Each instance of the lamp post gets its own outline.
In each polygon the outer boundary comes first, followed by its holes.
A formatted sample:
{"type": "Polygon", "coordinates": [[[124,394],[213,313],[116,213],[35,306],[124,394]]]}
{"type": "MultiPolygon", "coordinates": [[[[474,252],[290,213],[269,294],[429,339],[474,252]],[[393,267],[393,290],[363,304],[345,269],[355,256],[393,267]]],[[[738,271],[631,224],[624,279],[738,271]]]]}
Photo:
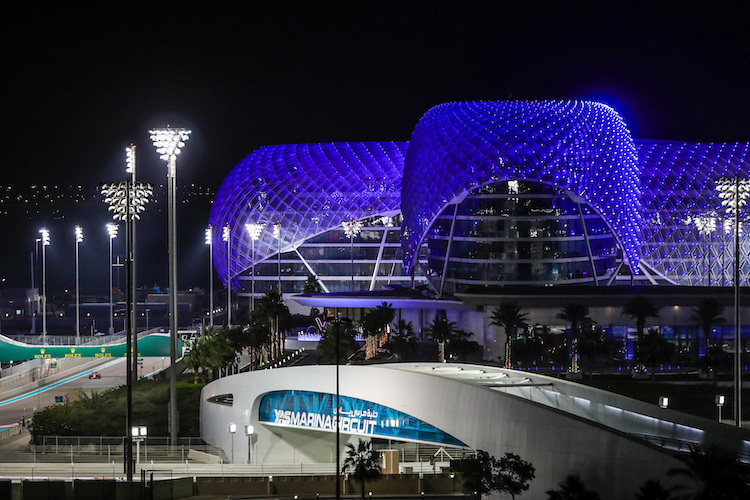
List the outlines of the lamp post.
{"type": "Polygon", "coordinates": [[[39,230],[41,235],[42,255],[42,322],[42,328],[43,344],[47,344],[47,337],[46,339],[47,332],[46,309],[47,304],[46,283],[46,246],[50,245],[50,234],[48,230],[44,228],[39,230]]]}
{"type": "Polygon", "coordinates": [[[80,272],[79,263],[79,245],[83,240],[83,229],[77,225],[75,227],[75,275],[76,297],[76,344],[80,344],[80,279],[79,270],[80,272]]]}
{"type": "Polygon", "coordinates": [[[706,285],[711,287],[711,264],[710,260],[711,252],[711,234],[717,231],[717,220],[714,214],[705,214],[692,218],[688,218],[687,222],[695,225],[700,235],[705,237],[707,241],[706,246],[706,251],[704,258],[706,269],[706,285]]]}
{"type": "Polygon", "coordinates": [[[341,223],[345,234],[350,240],[351,273],[351,290],[354,291],[354,269],[353,246],[353,239],[360,233],[362,225],[361,221],[355,220],[351,220],[341,223]]]}
{"type": "Polygon", "coordinates": [[[222,228],[222,240],[226,243],[227,251],[227,280],[226,284],[227,288],[227,327],[231,326],[231,271],[230,250],[231,248],[230,243],[230,228],[228,224],[222,228]]]}
{"type": "MultiPolygon", "coordinates": [[[[128,482],[132,482],[134,467],[132,456],[132,437],[128,430],[131,426],[132,420],[132,397],[133,375],[137,376],[137,349],[134,358],[133,339],[136,322],[134,298],[135,276],[133,263],[134,259],[134,241],[132,237],[135,220],[140,218],[140,213],[145,210],[144,206],[152,194],[152,186],[147,183],[133,183],[128,181],[103,185],[101,191],[105,198],[104,202],[109,204],[108,210],[113,212],[113,219],[125,222],[126,274],[126,313],[124,325],[126,332],[126,409],[125,469],[128,482]]],[[[111,264],[111,246],[110,248],[110,266],[111,264]]],[[[110,273],[110,290],[112,289],[110,273]]]]}
{"type": "MultiPolygon", "coordinates": [[[[140,463],[140,443],[145,441],[147,434],[147,426],[131,426],[131,436],[132,440],[136,443],[136,464],[140,463]]],[[[147,461],[147,450],[145,450],[146,456],[147,461]]],[[[144,450],[145,448],[145,442],[144,444],[144,450]]]]}
{"type": "Polygon", "coordinates": [[[715,398],[715,403],[718,409],[718,422],[721,423],[722,419],[722,407],[724,406],[725,402],[725,396],[723,395],[716,395],[715,398]]]}
{"type": "Polygon", "coordinates": [[[167,128],[150,130],[152,141],[161,159],[167,161],[168,197],[169,285],[170,319],[170,358],[171,362],[170,379],[170,441],[173,446],[177,444],[178,429],[177,400],[177,377],[175,365],[177,360],[177,268],[176,248],[177,244],[176,235],[176,159],[189,137],[191,131],[181,128],[167,128]]]}
{"type": "Polygon", "coordinates": [[[233,464],[235,463],[234,450],[234,437],[236,433],[237,428],[237,424],[235,423],[230,423],[228,427],[229,435],[230,433],[231,445],[231,463],[233,464]]]}
{"type": "Polygon", "coordinates": [[[113,241],[118,235],[118,225],[109,222],[106,227],[109,237],[109,261],[108,265],[109,269],[109,310],[110,324],[108,332],[110,336],[114,334],[114,322],[113,299],[113,241]]]}
{"type": "Polygon", "coordinates": [[[254,311],[254,295],[255,297],[254,277],[255,273],[254,268],[256,261],[254,249],[255,241],[259,238],[260,234],[265,226],[265,224],[259,223],[249,223],[245,224],[246,231],[247,231],[251,241],[251,257],[252,261],[251,272],[251,283],[250,306],[250,316],[254,311]]]}
{"type": "Polygon", "coordinates": [[[212,228],[209,226],[205,231],[205,244],[209,246],[209,323],[212,328],[214,325],[214,309],[213,286],[213,257],[212,228]]]}
{"type": "Polygon", "coordinates": [[[249,458],[248,462],[252,465],[254,456],[253,451],[253,444],[254,426],[250,424],[244,424],[245,435],[247,436],[248,440],[249,454],[249,458]]]}
{"type": "Polygon", "coordinates": [[[281,237],[281,223],[277,222],[273,227],[273,235],[277,240],[278,244],[277,259],[277,267],[278,281],[277,288],[280,296],[282,295],[281,282],[281,246],[282,242],[281,237]]]}
{"type": "Polygon", "coordinates": [[[734,217],[734,236],[735,240],[734,251],[734,291],[735,335],[734,392],[734,419],[736,427],[741,427],[742,412],[741,375],[741,358],[742,354],[741,343],[740,314],[740,272],[741,264],[740,231],[740,212],[750,194],[750,179],[740,179],[739,174],[733,177],[717,179],[716,184],[722,206],[726,208],[726,213],[734,217]]]}

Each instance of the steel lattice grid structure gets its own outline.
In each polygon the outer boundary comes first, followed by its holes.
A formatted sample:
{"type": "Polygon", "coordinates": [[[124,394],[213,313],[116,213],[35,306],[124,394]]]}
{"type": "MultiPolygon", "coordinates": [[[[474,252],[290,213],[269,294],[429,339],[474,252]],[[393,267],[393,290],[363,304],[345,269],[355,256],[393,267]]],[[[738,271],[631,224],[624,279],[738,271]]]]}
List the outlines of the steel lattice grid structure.
{"type": "Polygon", "coordinates": [[[229,276],[237,288],[236,277],[244,271],[278,253],[280,247],[282,253],[294,249],[309,238],[341,226],[344,221],[362,219],[374,216],[392,216],[398,214],[400,206],[401,178],[407,142],[363,142],[284,145],[262,147],[250,154],[233,169],[216,194],[209,217],[209,223],[214,227],[230,226],[230,256],[227,255],[227,245],[219,244],[219,235],[214,234],[214,264],[221,279],[226,283],[229,276]],[[244,231],[245,223],[264,223],[265,227],[254,245],[255,255],[251,255],[251,239],[244,231]],[[276,223],[281,223],[281,242],[272,234],[276,223]]]}

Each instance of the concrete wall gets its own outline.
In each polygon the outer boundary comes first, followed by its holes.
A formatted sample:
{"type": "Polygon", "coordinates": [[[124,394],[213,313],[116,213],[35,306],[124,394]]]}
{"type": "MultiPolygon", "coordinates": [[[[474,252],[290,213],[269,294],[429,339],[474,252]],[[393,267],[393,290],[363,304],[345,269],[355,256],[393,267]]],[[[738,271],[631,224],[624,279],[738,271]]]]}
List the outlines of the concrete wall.
{"type": "MultiPolygon", "coordinates": [[[[402,411],[448,432],[474,449],[482,449],[499,458],[506,452],[516,453],[536,466],[537,474],[528,496],[537,499],[571,473],[579,473],[586,484],[600,493],[603,498],[628,500],[647,478],[664,479],[667,470],[681,464],[671,454],[611,427],[526,398],[442,377],[390,368],[386,365],[340,366],[341,395],[365,399],[402,411]]],[[[255,463],[320,461],[329,462],[334,433],[267,426],[257,422],[259,399],[267,391],[291,389],[335,393],[335,366],[308,366],[259,371],[224,378],[207,385],[202,392],[201,413],[202,438],[241,463],[250,455],[248,440],[236,437],[233,445],[227,429],[229,422],[236,422],[240,430],[245,423],[254,424],[253,453],[255,463]],[[210,396],[233,393],[235,403],[230,407],[206,402],[210,396]]],[[[573,384],[556,381],[570,397],[602,398],[602,406],[615,408],[626,399],[602,391],[576,395],[573,384]]],[[[633,407],[631,414],[636,421],[641,411],[650,411],[654,406],[641,403],[642,407],[633,407]]],[[[647,433],[658,433],[658,418],[645,423],[647,433]]],[[[619,418],[615,410],[601,417],[606,420],[619,418]]],[[[705,422],[700,418],[692,424],[705,422]]]]}

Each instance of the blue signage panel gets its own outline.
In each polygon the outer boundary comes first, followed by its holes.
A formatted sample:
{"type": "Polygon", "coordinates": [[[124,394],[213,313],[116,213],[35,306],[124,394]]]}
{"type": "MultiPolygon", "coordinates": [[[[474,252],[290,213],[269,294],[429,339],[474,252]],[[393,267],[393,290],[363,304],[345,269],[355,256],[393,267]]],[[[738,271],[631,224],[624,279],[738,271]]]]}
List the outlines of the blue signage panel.
{"type": "Polygon", "coordinates": [[[289,390],[269,392],[262,396],[259,413],[259,421],[271,425],[312,429],[322,431],[335,432],[337,420],[340,432],[386,438],[426,442],[444,445],[465,447],[466,444],[436,427],[407,414],[379,404],[356,398],[339,396],[339,410],[335,410],[335,394],[289,390]]]}

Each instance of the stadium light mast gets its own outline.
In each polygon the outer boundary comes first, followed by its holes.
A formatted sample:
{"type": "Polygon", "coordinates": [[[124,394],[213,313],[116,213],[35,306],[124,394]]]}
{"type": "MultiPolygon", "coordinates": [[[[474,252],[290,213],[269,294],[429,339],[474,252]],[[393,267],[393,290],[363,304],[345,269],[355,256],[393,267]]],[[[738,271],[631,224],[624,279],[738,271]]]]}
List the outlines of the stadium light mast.
{"type": "Polygon", "coordinates": [[[740,318],[740,279],[741,257],[740,234],[740,212],[750,196],[750,179],[741,179],[738,174],[732,177],[717,179],[716,186],[722,205],[728,214],[734,217],[734,286],[735,360],[733,369],[734,373],[734,419],[736,427],[741,427],[742,417],[741,356],[742,358],[740,318]]]}
{"type": "Polygon", "coordinates": [[[341,223],[345,234],[350,240],[351,273],[351,291],[354,291],[354,268],[353,245],[353,239],[360,233],[362,226],[362,222],[357,220],[351,220],[341,223]]]}
{"type": "Polygon", "coordinates": [[[170,349],[170,359],[171,363],[170,376],[170,413],[169,417],[170,429],[170,441],[174,447],[177,443],[178,432],[177,397],[176,391],[177,379],[176,369],[177,355],[177,333],[178,328],[177,313],[177,266],[176,249],[177,245],[176,234],[176,159],[192,131],[182,128],[168,128],[150,129],[150,137],[161,159],[167,161],[168,195],[168,229],[169,269],[170,349]]]}
{"type": "Polygon", "coordinates": [[[75,275],[76,297],[76,344],[80,344],[80,278],[79,255],[79,245],[83,240],[83,229],[77,225],[75,227],[75,275]]]}
{"type": "Polygon", "coordinates": [[[228,224],[222,228],[222,241],[226,243],[227,253],[227,280],[226,284],[227,288],[227,327],[231,326],[231,273],[230,248],[230,243],[231,231],[228,224]]]}
{"type": "Polygon", "coordinates": [[[245,224],[246,231],[247,231],[251,241],[251,257],[252,261],[251,272],[251,283],[250,306],[250,316],[254,311],[254,301],[255,291],[254,282],[255,270],[254,270],[256,261],[254,248],[255,246],[255,241],[259,239],[260,234],[265,226],[263,223],[249,223],[245,224]]]}
{"type": "Polygon", "coordinates": [[[108,223],[106,227],[109,237],[109,260],[108,264],[109,270],[109,314],[110,324],[108,332],[110,336],[114,334],[113,286],[113,241],[118,235],[118,224],[108,223]]]}
{"type": "Polygon", "coordinates": [[[214,308],[213,285],[213,251],[212,228],[209,226],[205,231],[205,244],[209,246],[209,323],[212,328],[214,325],[214,308]]]}
{"type": "Polygon", "coordinates": [[[277,269],[278,279],[277,288],[280,296],[282,295],[281,280],[281,248],[282,244],[281,233],[281,222],[276,222],[273,227],[273,237],[277,240],[278,244],[277,261],[277,269]]]}
{"type": "Polygon", "coordinates": [[[41,235],[42,255],[42,324],[42,336],[43,344],[47,344],[47,316],[46,311],[47,305],[46,282],[46,246],[50,246],[50,232],[45,228],[43,228],[38,231],[41,235]]]}

